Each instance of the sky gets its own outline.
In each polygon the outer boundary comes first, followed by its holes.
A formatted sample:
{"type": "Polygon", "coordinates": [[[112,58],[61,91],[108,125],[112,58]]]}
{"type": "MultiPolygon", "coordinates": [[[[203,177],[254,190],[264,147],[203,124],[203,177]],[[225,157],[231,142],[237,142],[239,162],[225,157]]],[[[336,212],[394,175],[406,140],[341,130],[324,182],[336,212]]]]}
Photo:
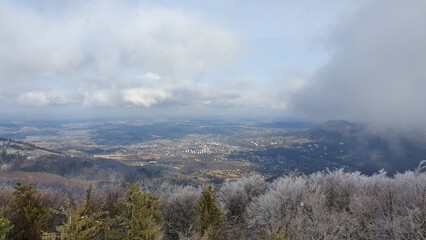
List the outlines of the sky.
{"type": "Polygon", "coordinates": [[[316,121],[339,119],[360,121],[417,123],[426,121],[426,111],[422,108],[426,99],[426,69],[423,65],[426,61],[426,2],[422,0],[298,0],[231,0],[199,1],[195,0],[119,1],[110,0],[86,1],[28,0],[18,1],[6,0],[0,2],[0,112],[3,116],[42,117],[69,117],[208,116],[239,117],[243,116],[284,118],[291,117],[316,121]]]}

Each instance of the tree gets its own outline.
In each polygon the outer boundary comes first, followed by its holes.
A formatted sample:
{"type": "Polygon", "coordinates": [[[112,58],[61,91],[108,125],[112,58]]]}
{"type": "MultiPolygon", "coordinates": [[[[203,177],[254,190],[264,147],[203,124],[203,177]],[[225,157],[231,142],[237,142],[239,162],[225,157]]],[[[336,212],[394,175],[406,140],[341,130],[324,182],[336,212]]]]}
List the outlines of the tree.
{"type": "Polygon", "coordinates": [[[148,240],[155,239],[159,234],[162,222],[162,221],[159,209],[159,201],[156,196],[149,192],[141,192],[137,184],[129,184],[128,193],[126,201],[121,205],[121,213],[119,217],[125,230],[126,239],[132,239],[148,240]]]}
{"type": "Polygon", "coordinates": [[[96,208],[92,198],[93,192],[91,185],[86,191],[85,201],[74,209],[71,208],[69,203],[66,210],[67,220],[63,225],[57,227],[58,233],[45,233],[42,237],[46,240],[55,239],[59,238],[69,240],[92,239],[112,239],[114,234],[110,230],[111,219],[108,218],[108,212],[100,211],[96,208]]]}
{"type": "Polygon", "coordinates": [[[212,186],[203,189],[201,196],[197,203],[196,214],[196,231],[201,235],[208,234],[211,239],[218,239],[218,231],[223,224],[223,217],[221,212],[218,206],[218,202],[214,192],[212,186]]]}
{"type": "Polygon", "coordinates": [[[87,208],[85,203],[79,205],[76,209],[70,209],[67,213],[67,222],[57,228],[59,232],[61,239],[73,240],[88,239],[105,239],[109,233],[108,228],[109,230],[110,220],[106,216],[106,212],[93,212],[87,215],[87,208]]]}
{"type": "Polygon", "coordinates": [[[189,237],[193,232],[195,224],[195,213],[198,199],[200,195],[200,190],[193,187],[181,187],[173,186],[173,190],[169,193],[162,195],[161,210],[164,221],[164,231],[166,239],[180,239],[180,237],[189,237]]]}
{"type": "Polygon", "coordinates": [[[244,230],[246,223],[245,215],[246,209],[249,204],[256,197],[260,195],[265,193],[267,189],[267,183],[262,179],[253,177],[251,178],[246,178],[238,180],[239,181],[228,182],[223,185],[220,190],[220,195],[219,195],[224,213],[225,220],[226,224],[227,234],[230,237],[234,239],[242,239],[247,238],[243,235],[245,234],[244,230]]]}
{"type": "Polygon", "coordinates": [[[5,240],[9,232],[13,227],[10,221],[10,220],[5,217],[4,216],[4,209],[0,209],[0,240],[5,240]]]}
{"type": "Polygon", "coordinates": [[[42,233],[44,229],[44,222],[46,219],[48,211],[45,207],[43,207],[38,198],[37,192],[33,188],[33,184],[31,183],[25,185],[17,182],[13,195],[13,199],[15,206],[14,215],[11,219],[14,226],[13,230],[11,232],[13,239],[20,239],[24,240],[29,239],[34,240],[41,239],[42,233]]]}

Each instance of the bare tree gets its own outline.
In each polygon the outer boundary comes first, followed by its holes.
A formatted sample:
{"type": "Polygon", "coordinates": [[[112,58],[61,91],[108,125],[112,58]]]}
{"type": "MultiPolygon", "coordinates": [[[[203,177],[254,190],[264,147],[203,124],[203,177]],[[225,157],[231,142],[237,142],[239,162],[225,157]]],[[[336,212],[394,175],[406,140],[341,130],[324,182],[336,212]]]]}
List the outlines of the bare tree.
{"type": "Polygon", "coordinates": [[[237,181],[232,182],[228,182],[223,185],[220,190],[219,196],[221,203],[222,208],[225,216],[225,223],[228,234],[228,236],[234,239],[241,239],[245,238],[244,228],[246,223],[245,214],[246,209],[250,202],[256,197],[260,195],[265,193],[267,189],[267,183],[262,179],[253,177],[251,178],[247,178],[241,179],[237,181]]]}
{"type": "Polygon", "coordinates": [[[163,227],[165,234],[165,238],[170,239],[178,239],[181,237],[189,237],[192,233],[194,229],[195,219],[195,211],[198,199],[200,195],[200,189],[188,186],[189,187],[179,187],[171,185],[161,187],[164,192],[163,193],[161,199],[161,212],[163,217],[164,223],[163,227]]]}
{"type": "Polygon", "coordinates": [[[306,178],[301,176],[287,176],[289,177],[280,178],[271,184],[270,189],[263,195],[257,197],[252,201],[247,208],[247,226],[255,235],[262,236],[270,236],[274,234],[286,234],[287,228],[298,212],[305,199],[307,183],[306,178]]]}

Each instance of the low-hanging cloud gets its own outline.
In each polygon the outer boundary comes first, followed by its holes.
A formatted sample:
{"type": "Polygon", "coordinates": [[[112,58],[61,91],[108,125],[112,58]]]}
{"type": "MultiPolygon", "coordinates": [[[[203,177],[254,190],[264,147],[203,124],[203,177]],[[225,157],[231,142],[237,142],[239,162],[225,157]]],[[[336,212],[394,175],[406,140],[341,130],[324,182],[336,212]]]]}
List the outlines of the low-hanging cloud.
{"type": "Polygon", "coordinates": [[[36,106],[55,105],[64,105],[73,104],[77,102],[78,101],[78,97],[68,94],[70,93],[57,92],[53,91],[49,92],[39,91],[28,91],[30,92],[25,92],[20,94],[18,97],[18,102],[20,105],[38,107],[36,106]]]}
{"type": "Polygon", "coordinates": [[[417,124],[426,122],[426,113],[424,105],[426,101],[426,1],[420,0],[407,1],[397,0],[376,0],[369,1],[354,14],[343,19],[331,37],[330,45],[333,54],[330,59],[304,87],[293,94],[291,100],[291,106],[294,111],[308,118],[320,120],[337,119],[358,120],[383,124],[417,124]]]}
{"type": "MultiPolygon", "coordinates": [[[[7,104],[18,104],[24,106],[43,106],[63,104],[91,107],[137,106],[142,107],[150,107],[167,102],[182,102],[180,91],[195,91],[192,96],[202,96],[203,88],[196,86],[205,75],[233,64],[240,55],[241,46],[237,36],[225,29],[204,22],[194,14],[152,5],[147,5],[117,1],[74,1],[70,3],[55,3],[55,7],[34,7],[16,4],[12,1],[0,2],[0,91],[0,101],[7,104]]],[[[222,91],[214,83],[209,90],[222,91]]]]}
{"type": "Polygon", "coordinates": [[[167,99],[169,94],[163,89],[143,88],[138,88],[134,89],[127,89],[122,92],[124,101],[133,105],[140,106],[149,107],[156,104],[160,103],[165,100],[167,99]]]}

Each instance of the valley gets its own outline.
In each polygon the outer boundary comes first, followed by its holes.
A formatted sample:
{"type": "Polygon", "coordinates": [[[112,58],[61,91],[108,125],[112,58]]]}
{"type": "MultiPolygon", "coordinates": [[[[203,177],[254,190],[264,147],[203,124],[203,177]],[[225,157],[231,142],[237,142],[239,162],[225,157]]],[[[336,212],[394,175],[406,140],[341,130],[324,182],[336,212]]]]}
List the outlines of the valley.
{"type": "Polygon", "coordinates": [[[390,174],[414,169],[420,161],[426,158],[426,147],[406,140],[401,142],[401,150],[395,153],[386,137],[370,133],[365,124],[336,121],[332,121],[317,125],[304,123],[277,123],[198,120],[189,121],[129,120],[127,121],[17,122],[2,124],[0,130],[0,167],[0,178],[11,180],[11,172],[16,172],[16,178],[22,178],[25,172],[28,178],[50,185],[57,179],[70,180],[70,184],[86,186],[91,183],[99,186],[122,185],[129,182],[142,181],[154,186],[166,181],[177,184],[194,185],[209,183],[220,183],[245,177],[257,176],[266,179],[296,172],[306,174],[315,172],[342,168],[348,171],[359,171],[364,174],[372,174],[382,169],[390,174]]]}

